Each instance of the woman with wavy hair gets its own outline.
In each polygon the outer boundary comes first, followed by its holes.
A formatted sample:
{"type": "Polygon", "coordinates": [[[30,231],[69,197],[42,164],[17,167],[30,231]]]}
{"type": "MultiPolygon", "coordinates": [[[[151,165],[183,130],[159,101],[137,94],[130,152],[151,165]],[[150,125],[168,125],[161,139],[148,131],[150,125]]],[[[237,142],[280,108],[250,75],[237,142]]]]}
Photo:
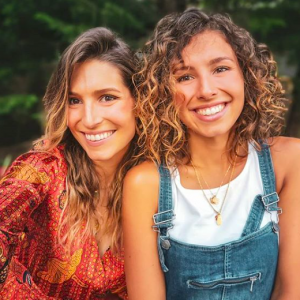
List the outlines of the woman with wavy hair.
{"type": "Polygon", "coordinates": [[[106,28],[94,28],[83,33],[65,50],[49,83],[44,99],[47,116],[46,134],[36,143],[34,149],[16,159],[6,173],[0,184],[0,299],[111,299],[109,295],[114,294],[123,299],[127,299],[122,245],[121,210],[122,181],[128,169],[138,163],[140,157],[136,145],[136,119],[134,111],[135,93],[132,77],[135,71],[134,56],[127,45],[106,28]]]}
{"type": "Polygon", "coordinates": [[[269,300],[300,299],[299,271],[300,267],[300,201],[299,197],[300,169],[300,140],[278,136],[283,126],[285,107],[282,87],[277,77],[275,61],[267,47],[254,41],[248,32],[234,24],[228,16],[217,14],[209,16],[197,9],[190,9],[180,14],[172,14],[165,17],[158,23],[152,39],[146,44],[143,67],[137,76],[138,82],[140,107],[138,113],[140,118],[149,120],[142,132],[148,157],[154,162],[147,161],[133,168],[127,173],[124,183],[123,206],[123,222],[126,278],[130,300],[149,299],[188,300],[205,299],[215,300],[228,299],[233,300],[250,299],[269,300]]]}

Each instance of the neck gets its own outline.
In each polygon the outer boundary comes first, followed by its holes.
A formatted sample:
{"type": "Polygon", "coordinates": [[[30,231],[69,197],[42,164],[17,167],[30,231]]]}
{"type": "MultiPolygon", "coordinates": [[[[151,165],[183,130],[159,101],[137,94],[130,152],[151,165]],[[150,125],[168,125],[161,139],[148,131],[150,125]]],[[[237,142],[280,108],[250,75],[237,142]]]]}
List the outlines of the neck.
{"type": "Polygon", "coordinates": [[[114,179],[115,174],[118,167],[121,162],[126,154],[127,151],[129,146],[127,148],[113,156],[113,157],[104,161],[94,161],[94,164],[96,168],[96,170],[100,178],[101,182],[101,189],[108,189],[111,184],[111,183],[114,179]]]}
{"type": "Polygon", "coordinates": [[[97,172],[101,182],[101,188],[99,189],[108,189],[111,184],[114,178],[118,165],[118,164],[113,163],[109,163],[109,162],[104,164],[102,163],[96,162],[95,164],[96,172],[97,172]]]}
{"type": "Polygon", "coordinates": [[[191,135],[189,139],[189,147],[192,160],[194,164],[202,168],[206,168],[214,166],[228,165],[229,157],[228,144],[229,144],[228,140],[229,136],[224,136],[213,138],[209,138],[194,136],[191,135]]]}

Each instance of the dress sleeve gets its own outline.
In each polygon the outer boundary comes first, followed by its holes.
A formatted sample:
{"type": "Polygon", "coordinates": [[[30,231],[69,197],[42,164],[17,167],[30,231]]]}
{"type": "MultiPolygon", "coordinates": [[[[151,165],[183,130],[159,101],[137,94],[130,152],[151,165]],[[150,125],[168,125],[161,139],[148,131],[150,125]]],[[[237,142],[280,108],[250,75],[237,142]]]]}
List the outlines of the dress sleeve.
{"type": "Polygon", "coordinates": [[[57,157],[44,153],[29,152],[16,159],[0,181],[0,283],[4,281],[7,267],[12,256],[15,248],[23,237],[27,221],[31,214],[46,197],[54,177],[58,159],[57,157]]]}

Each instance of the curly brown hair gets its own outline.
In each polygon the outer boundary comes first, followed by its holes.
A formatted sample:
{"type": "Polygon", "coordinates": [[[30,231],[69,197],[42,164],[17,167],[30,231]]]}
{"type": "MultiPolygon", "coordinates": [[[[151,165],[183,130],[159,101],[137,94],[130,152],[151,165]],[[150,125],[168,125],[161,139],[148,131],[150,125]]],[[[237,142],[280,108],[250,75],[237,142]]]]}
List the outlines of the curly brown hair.
{"type": "Polygon", "coordinates": [[[272,55],[267,46],[256,42],[246,30],[235,25],[227,15],[214,14],[210,16],[195,8],[190,8],[182,13],[167,15],[159,21],[149,42],[146,43],[143,53],[141,71],[134,76],[139,92],[139,102],[138,113],[141,119],[148,120],[147,124],[141,129],[140,146],[144,146],[147,157],[159,163],[163,162],[170,166],[181,164],[184,158],[190,158],[188,149],[187,136],[187,131],[183,123],[179,120],[178,109],[174,104],[173,97],[175,92],[172,68],[175,62],[181,59],[181,53],[191,40],[193,36],[208,30],[217,31],[222,34],[234,50],[244,77],[245,85],[245,102],[243,110],[235,125],[231,130],[229,152],[232,156],[236,154],[238,146],[247,142],[252,142],[259,151],[260,149],[260,141],[265,141],[269,138],[278,135],[281,131],[284,124],[285,100],[282,87],[277,77],[277,67],[272,55]]]}
{"type": "MultiPolygon", "coordinates": [[[[94,59],[110,63],[119,69],[124,83],[129,89],[131,93],[135,98],[135,89],[132,79],[136,65],[133,53],[127,45],[112,32],[106,28],[101,27],[88,30],[79,36],[63,53],[56,69],[51,78],[44,97],[45,108],[47,112],[45,136],[36,142],[35,151],[49,151],[59,145],[64,145],[64,153],[68,168],[66,181],[67,189],[67,196],[60,220],[59,227],[59,243],[65,247],[66,253],[69,253],[72,246],[84,241],[93,234],[98,240],[99,222],[101,216],[98,204],[101,198],[99,189],[101,181],[92,161],[67,127],[67,104],[71,77],[75,66],[88,60],[94,59]]],[[[117,168],[114,179],[109,189],[108,202],[108,220],[103,231],[111,236],[111,246],[113,250],[118,250],[122,241],[121,214],[122,182],[128,170],[139,162],[140,156],[136,142],[138,138],[137,133],[131,142],[128,150],[117,168]]],[[[140,121],[136,117],[137,125],[140,121]]]]}

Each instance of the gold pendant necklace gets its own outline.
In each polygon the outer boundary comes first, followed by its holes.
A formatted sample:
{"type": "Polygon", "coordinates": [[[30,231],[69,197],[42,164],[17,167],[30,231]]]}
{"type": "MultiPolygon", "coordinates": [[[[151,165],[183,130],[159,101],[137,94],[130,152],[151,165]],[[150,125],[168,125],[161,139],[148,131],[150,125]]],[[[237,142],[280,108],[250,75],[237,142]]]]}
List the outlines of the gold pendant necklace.
{"type": "MultiPolygon", "coordinates": [[[[229,181],[227,185],[226,191],[222,201],[220,209],[218,211],[212,204],[212,200],[214,197],[218,200],[214,194],[213,197],[209,199],[205,193],[202,185],[197,171],[195,166],[194,165],[192,160],[191,159],[191,164],[194,170],[200,189],[201,189],[204,196],[210,206],[216,214],[215,216],[216,222],[216,223],[218,226],[222,225],[223,221],[222,215],[222,211],[226,198],[232,178],[234,172],[237,155],[236,154],[230,175],[229,181]]],[[[231,164],[228,169],[229,170],[231,166],[231,164]]],[[[218,190],[219,191],[221,185],[218,190]]]]}
{"type": "Polygon", "coordinates": [[[209,187],[209,186],[205,179],[199,171],[199,177],[201,177],[201,178],[205,184],[207,188],[210,192],[211,194],[211,198],[209,199],[211,203],[211,204],[218,205],[219,203],[219,198],[217,196],[220,190],[220,189],[224,182],[230,169],[232,166],[230,163],[229,166],[226,171],[224,176],[216,193],[214,194],[209,187]]]}
{"type": "Polygon", "coordinates": [[[217,197],[217,192],[215,196],[214,194],[210,199],[210,201],[211,203],[216,205],[219,204],[219,199],[217,197]]]}

